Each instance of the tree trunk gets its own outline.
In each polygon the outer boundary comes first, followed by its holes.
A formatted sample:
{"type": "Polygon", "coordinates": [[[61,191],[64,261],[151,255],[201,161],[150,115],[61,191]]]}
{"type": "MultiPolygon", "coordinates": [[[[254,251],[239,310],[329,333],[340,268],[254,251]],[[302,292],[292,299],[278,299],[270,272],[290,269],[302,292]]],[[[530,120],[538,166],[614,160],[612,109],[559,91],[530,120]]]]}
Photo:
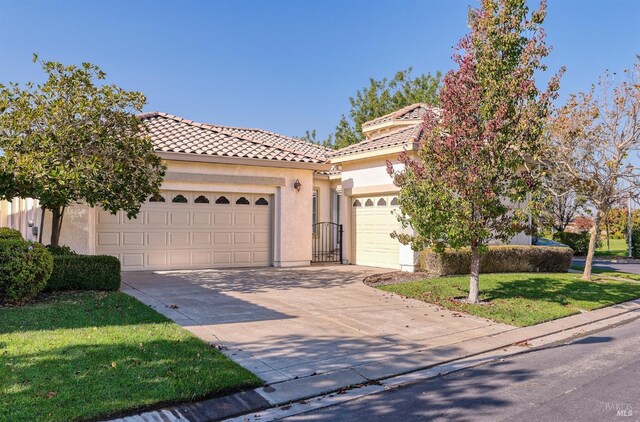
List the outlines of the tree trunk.
{"type": "Polygon", "coordinates": [[[478,297],[479,291],[479,284],[480,262],[480,257],[477,245],[471,245],[471,254],[470,277],[470,286],[469,290],[468,303],[478,303],[479,301],[478,297]]]}
{"type": "Polygon", "coordinates": [[[601,216],[599,212],[596,212],[596,215],[594,219],[594,225],[592,229],[587,256],[585,261],[585,265],[583,274],[582,279],[587,281],[591,281],[592,263],[600,230],[600,222],[601,216]]]}
{"type": "Polygon", "coordinates": [[[65,207],[58,207],[51,209],[52,213],[52,219],[51,226],[52,224],[50,242],[51,246],[59,246],[59,242],[63,219],[64,215],[65,207]]]}

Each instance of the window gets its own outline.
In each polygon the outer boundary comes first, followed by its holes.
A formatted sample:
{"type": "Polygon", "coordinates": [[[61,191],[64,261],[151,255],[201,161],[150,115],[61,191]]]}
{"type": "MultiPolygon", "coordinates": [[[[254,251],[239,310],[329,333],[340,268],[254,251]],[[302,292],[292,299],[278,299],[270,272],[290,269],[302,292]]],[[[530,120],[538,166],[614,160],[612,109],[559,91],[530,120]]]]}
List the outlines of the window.
{"type": "Polygon", "coordinates": [[[174,203],[186,203],[188,202],[187,198],[180,194],[176,196],[172,199],[173,204],[174,203]]]}
{"type": "Polygon", "coordinates": [[[371,199],[367,199],[367,201],[365,203],[365,207],[369,207],[374,205],[373,201],[371,199]]]}
{"type": "Polygon", "coordinates": [[[394,197],[391,201],[390,205],[398,205],[398,198],[396,197],[394,197]]]}
{"type": "Polygon", "coordinates": [[[360,201],[359,200],[355,200],[353,203],[353,207],[361,207],[362,205],[360,201]]]}
{"type": "Polygon", "coordinates": [[[387,204],[384,198],[380,198],[377,203],[378,206],[386,206],[387,204]]]}
{"type": "Polygon", "coordinates": [[[312,205],[312,221],[314,233],[316,232],[316,225],[318,222],[318,190],[314,190],[313,192],[312,205]]]}
{"type": "Polygon", "coordinates": [[[244,197],[240,197],[236,202],[236,204],[241,205],[250,205],[250,202],[244,197]]]}
{"type": "Polygon", "coordinates": [[[149,198],[149,202],[165,202],[165,198],[159,194],[157,194],[149,198]]]}
{"type": "Polygon", "coordinates": [[[215,202],[217,204],[230,204],[230,202],[225,196],[221,196],[217,198],[215,202]]]}
{"type": "Polygon", "coordinates": [[[264,206],[268,205],[268,201],[264,198],[260,197],[255,203],[255,205],[259,205],[264,206]]]}
{"type": "Polygon", "coordinates": [[[203,195],[201,195],[197,197],[194,202],[196,203],[203,204],[207,204],[210,202],[208,198],[203,195]]]}

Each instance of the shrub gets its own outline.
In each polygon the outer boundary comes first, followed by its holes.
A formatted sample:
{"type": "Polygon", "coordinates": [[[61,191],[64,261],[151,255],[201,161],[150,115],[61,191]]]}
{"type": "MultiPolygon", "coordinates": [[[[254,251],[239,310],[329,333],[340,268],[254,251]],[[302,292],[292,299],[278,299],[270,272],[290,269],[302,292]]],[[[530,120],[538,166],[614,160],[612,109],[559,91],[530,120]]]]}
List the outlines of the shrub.
{"type": "Polygon", "coordinates": [[[20,231],[4,227],[0,227],[0,240],[14,239],[15,240],[24,240],[20,231]]]}
{"type": "Polygon", "coordinates": [[[52,272],[53,262],[51,254],[41,244],[15,239],[0,240],[0,303],[13,304],[23,303],[32,299],[45,288],[52,272]]]}
{"type": "Polygon", "coordinates": [[[47,245],[46,247],[52,255],[57,256],[76,255],[78,254],[74,251],[68,246],[59,246],[47,245]]]}
{"type": "Polygon", "coordinates": [[[53,272],[46,287],[46,291],[77,290],[98,290],[115,291],[119,289],[121,281],[120,267],[120,263],[118,259],[112,256],[102,255],[76,255],[57,255],[53,257],[53,272]]]}
{"type": "MultiPolygon", "coordinates": [[[[480,269],[481,273],[535,272],[567,272],[571,264],[573,252],[570,248],[559,247],[500,245],[502,246],[490,246],[487,252],[481,255],[480,269]]],[[[463,248],[458,250],[446,249],[443,253],[438,254],[431,250],[426,250],[421,253],[421,268],[433,276],[441,276],[459,274],[470,274],[471,253],[469,248],[463,248]]]]}
{"type": "MultiPolygon", "coordinates": [[[[590,237],[590,233],[588,232],[573,233],[569,232],[558,232],[554,234],[553,239],[559,242],[563,243],[567,245],[573,249],[576,255],[582,256],[587,254],[589,245],[590,237]]],[[[602,247],[602,242],[599,238],[597,243],[596,248],[602,247]]]]}
{"type": "Polygon", "coordinates": [[[632,248],[632,254],[633,258],[640,258],[640,231],[639,229],[636,229],[632,230],[632,242],[631,240],[632,248]]]}

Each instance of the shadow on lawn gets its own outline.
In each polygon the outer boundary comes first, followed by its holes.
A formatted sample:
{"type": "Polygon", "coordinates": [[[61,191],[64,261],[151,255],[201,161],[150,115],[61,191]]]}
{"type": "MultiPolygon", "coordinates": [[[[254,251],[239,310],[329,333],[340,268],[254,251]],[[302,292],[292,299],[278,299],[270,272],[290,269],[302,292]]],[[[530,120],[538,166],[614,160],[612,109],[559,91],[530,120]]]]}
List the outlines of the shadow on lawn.
{"type": "Polygon", "coordinates": [[[572,302],[579,302],[588,301],[603,305],[622,302],[636,298],[640,296],[640,285],[635,285],[631,283],[621,283],[586,281],[578,279],[560,282],[552,277],[533,276],[525,281],[512,281],[498,282],[496,286],[487,292],[487,300],[509,299],[522,298],[557,303],[564,306],[572,302]]]}
{"type": "Polygon", "coordinates": [[[116,413],[141,406],[148,407],[152,404],[192,400],[197,397],[212,396],[259,385],[250,375],[214,349],[207,348],[196,338],[183,340],[156,340],[139,344],[75,344],[62,347],[54,347],[38,352],[27,351],[18,355],[3,356],[4,368],[0,368],[0,414],[8,420],[83,420],[116,413]]]}

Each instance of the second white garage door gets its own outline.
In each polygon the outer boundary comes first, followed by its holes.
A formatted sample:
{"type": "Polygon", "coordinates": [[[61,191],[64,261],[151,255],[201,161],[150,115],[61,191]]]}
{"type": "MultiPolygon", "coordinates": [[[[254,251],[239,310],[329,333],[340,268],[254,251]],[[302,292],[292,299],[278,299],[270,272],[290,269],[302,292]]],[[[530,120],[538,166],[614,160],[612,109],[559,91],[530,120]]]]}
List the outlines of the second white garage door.
{"type": "Polygon", "coordinates": [[[141,270],[215,268],[271,265],[271,196],[262,194],[195,192],[163,192],[145,203],[136,219],[128,220],[122,211],[116,215],[100,210],[97,216],[96,253],[116,256],[121,260],[123,270],[141,270]]]}
{"type": "Polygon", "coordinates": [[[393,212],[398,209],[396,196],[369,196],[352,198],[352,234],[354,263],[360,265],[399,269],[399,241],[391,238],[390,234],[395,230],[399,231],[401,226],[393,212]]]}

